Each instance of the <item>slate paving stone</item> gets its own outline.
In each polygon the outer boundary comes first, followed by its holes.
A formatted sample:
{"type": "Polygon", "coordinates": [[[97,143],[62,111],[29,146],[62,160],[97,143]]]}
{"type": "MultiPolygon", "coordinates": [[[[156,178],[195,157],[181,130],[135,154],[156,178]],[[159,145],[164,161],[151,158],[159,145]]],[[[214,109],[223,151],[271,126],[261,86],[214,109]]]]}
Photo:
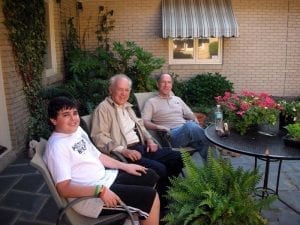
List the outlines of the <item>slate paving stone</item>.
{"type": "MultiPolygon", "coordinates": [[[[18,221],[13,225],[48,225],[47,223],[46,224],[42,222],[27,221],[18,221]]],[[[48,224],[50,225],[52,225],[52,224],[48,224]]]]}
{"type": "Polygon", "coordinates": [[[1,174],[2,175],[15,175],[24,174],[35,173],[36,169],[35,169],[32,167],[28,165],[25,164],[23,165],[9,166],[2,171],[1,174]]]}
{"type": "Polygon", "coordinates": [[[27,164],[29,164],[30,159],[23,154],[21,155],[13,162],[12,163],[11,165],[27,164]]]}
{"type": "Polygon", "coordinates": [[[9,208],[16,209],[31,213],[37,212],[45,201],[45,196],[38,195],[30,193],[16,191],[12,190],[1,200],[0,205],[9,208]]]}
{"type": "Polygon", "coordinates": [[[0,224],[3,225],[8,225],[13,224],[13,223],[18,217],[19,212],[11,210],[0,208],[0,224]]]}
{"type": "Polygon", "coordinates": [[[19,178],[19,176],[7,177],[0,176],[0,195],[6,194],[13,186],[19,178]]]}
{"type": "Polygon", "coordinates": [[[18,221],[34,221],[36,217],[36,212],[31,212],[21,211],[18,221]]]}
{"type": "Polygon", "coordinates": [[[53,198],[49,198],[44,206],[39,213],[37,217],[37,220],[49,222],[55,223],[55,218],[57,218],[58,214],[58,209],[55,202],[54,202],[53,198]]]}
{"type": "Polygon", "coordinates": [[[300,196],[300,191],[281,191],[280,189],[279,194],[280,199],[281,199],[286,202],[290,205],[295,208],[300,212],[300,206],[299,202],[300,196]]]}
{"type": "Polygon", "coordinates": [[[291,211],[285,210],[287,211],[283,211],[282,214],[278,215],[278,219],[280,224],[285,225],[299,225],[300,223],[300,219],[299,215],[295,213],[292,211],[291,211]]]}
{"type": "Polygon", "coordinates": [[[300,172],[296,172],[294,173],[290,173],[288,174],[289,178],[290,179],[291,179],[297,188],[297,190],[300,190],[300,172]]]}
{"type": "MultiPolygon", "coordinates": [[[[286,172],[282,171],[280,175],[279,189],[282,190],[296,190],[297,188],[293,182],[287,174],[286,172]]],[[[269,180],[268,185],[269,187],[275,190],[276,189],[277,175],[277,171],[273,172],[270,172],[269,176],[269,180]]],[[[263,184],[263,180],[262,178],[261,184],[263,184]]]]}
{"type": "MultiPolygon", "coordinates": [[[[36,170],[28,164],[29,158],[20,158],[0,173],[0,225],[54,225],[58,210],[54,201],[47,187],[43,182],[43,178],[36,170]]],[[[300,211],[300,163],[295,161],[283,161],[282,166],[282,171],[279,188],[279,193],[281,197],[290,204],[294,206],[300,211]]],[[[262,212],[264,216],[268,221],[268,225],[300,225],[300,215],[294,212],[278,200],[272,203],[271,208],[262,212]]],[[[254,169],[254,161],[253,157],[240,155],[242,156],[234,158],[225,156],[231,161],[234,167],[242,166],[245,169],[254,169]]],[[[277,166],[275,163],[270,166],[270,185],[275,185],[276,181],[277,166]]],[[[198,154],[194,154],[193,158],[199,165],[204,164],[198,154]]],[[[264,172],[264,162],[259,160],[258,164],[261,172],[264,172]]]]}
{"type": "Polygon", "coordinates": [[[268,225],[280,225],[279,221],[274,221],[276,222],[269,222],[268,225]]]}
{"type": "Polygon", "coordinates": [[[282,169],[285,171],[290,172],[288,171],[293,172],[298,171],[296,170],[295,169],[295,165],[294,163],[296,162],[292,161],[287,162],[289,161],[283,161],[282,165],[282,169]]]}
{"type": "Polygon", "coordinates": [[[50,191],[47,185],[44,183],[39,191],[39,193],[47,195],[51,195],[50,191]]]}
{"type": "Polygon", "coordinates": [[[36,192],[40,189],[44,182],[44,179],[38,174],[32,174],[28,175],[24,175],[18,182],[14,187],[14,189],[23,191],[32,192],[36,192]]]}

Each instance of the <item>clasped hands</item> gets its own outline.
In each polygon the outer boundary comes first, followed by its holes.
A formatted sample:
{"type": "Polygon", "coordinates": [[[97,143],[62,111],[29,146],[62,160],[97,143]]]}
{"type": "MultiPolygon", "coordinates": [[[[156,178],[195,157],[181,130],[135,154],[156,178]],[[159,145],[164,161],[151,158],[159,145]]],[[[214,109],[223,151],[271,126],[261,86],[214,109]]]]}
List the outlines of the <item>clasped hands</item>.
{"type": "MultiPolygon", "coordinates": [[[[122,153],[124,156],[124,157],[128,158],[132,161],[136,161],[141,159],[142,156],[140,152],[136,150],[132,149],[123,149],[122,153]]],[[[146,148],[147,152],[156,152],[158,148],[158,145],[155,143],[154,143],[152,139],[148,139],[146,148]]]]}

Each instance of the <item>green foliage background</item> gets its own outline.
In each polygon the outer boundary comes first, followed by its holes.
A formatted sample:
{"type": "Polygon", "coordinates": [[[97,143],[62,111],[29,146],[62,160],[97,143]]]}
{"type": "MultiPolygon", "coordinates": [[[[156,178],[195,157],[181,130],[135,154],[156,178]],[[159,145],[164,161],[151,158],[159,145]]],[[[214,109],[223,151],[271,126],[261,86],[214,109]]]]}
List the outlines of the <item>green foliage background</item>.
{"type": "Polygon", "coordinates": [[[208,113],[212,110],[216,103],[215,101],[215,97],[223,94],[227,91],[233,92],[233,83],[224,76],[218,73],[205,73],[201,74],[198,74],[187,80],[181,81],[178,80],[178,76],[173,74],[173,79],[174,81],[173,86],[173,90],[175,94],[179,96],[185,101],[187,105],[191,106],[194,111],[208,113]]]}

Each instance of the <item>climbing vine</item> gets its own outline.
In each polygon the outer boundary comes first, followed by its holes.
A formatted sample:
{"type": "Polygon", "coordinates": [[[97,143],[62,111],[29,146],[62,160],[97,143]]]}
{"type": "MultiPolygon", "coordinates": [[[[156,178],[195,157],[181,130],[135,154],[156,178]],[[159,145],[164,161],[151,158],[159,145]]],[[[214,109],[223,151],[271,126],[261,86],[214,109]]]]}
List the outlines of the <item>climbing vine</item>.
{"type": "Polygon", "coordinates": [[[40,93],[42,89],[42,74],[44,67],[44,57],[46,52],[45,13],[45,6],[43,0],[4,0],[3,12],[5,17],[4,23],[9,32],[9,38],[13,47],[13,51],[23,83],[28,109],[30,114],[29,129],[29,139],[36,139],[41,136],[46,136],[39,132],[45,131],[43,121],[47,121],[43,117],[47,116],[45,107],[41,106],[43,103],[40,93]]]}
{"type": "Polygon", "coordinates": [[[108,51],[110,50],[109,41],[110,41],[109,34],[114,28],[114,24],[115,20],[113,19],[112,18],[114,12],[113,10],[109,10],[103,6],[99,6],[98,14],[98,18],[97,31],[95,32],[97,36],[98,44],[98,46],[108,51]]]}

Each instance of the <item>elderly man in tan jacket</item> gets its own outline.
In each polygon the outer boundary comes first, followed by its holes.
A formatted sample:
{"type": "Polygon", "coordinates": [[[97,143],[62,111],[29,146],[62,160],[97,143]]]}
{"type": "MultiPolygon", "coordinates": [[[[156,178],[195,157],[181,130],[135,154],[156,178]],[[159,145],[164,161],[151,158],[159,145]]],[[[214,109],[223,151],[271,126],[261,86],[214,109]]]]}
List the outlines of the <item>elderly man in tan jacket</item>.
{"type": "MultiPolygon", "coordinates": [[[[136,117],[131,105],[128,101],[131,89],[132,83],[130,78],[123,74],[114,75],[110,80],[109,91],[109,96],[97,106],[93,114],[91,132],[91,136],[96,146],[105,152],[118,151],[131,162],[133,162],[155,170],[160,177],[158,184],[158,192],[161,198],[166,192],[169,183],[169,177],[174,176],[178,176],[182,169],[183,165],[180,153],[168,148],[159,148],[145,128],[142,119],[136,117]]],[[[167,204],[163,198],[161,200],[162,208],[167,204]]]]}

